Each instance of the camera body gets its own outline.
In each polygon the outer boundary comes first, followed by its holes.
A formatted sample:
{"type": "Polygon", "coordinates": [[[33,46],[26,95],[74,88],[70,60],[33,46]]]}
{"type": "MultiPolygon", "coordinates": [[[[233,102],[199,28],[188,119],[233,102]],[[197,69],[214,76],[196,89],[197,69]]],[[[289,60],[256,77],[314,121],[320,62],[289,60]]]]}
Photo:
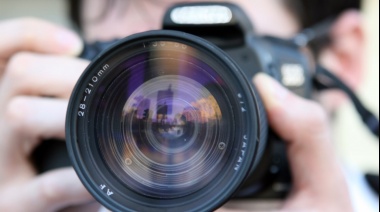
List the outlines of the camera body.
{"type": "MultiPolygon", "coordinates": [[[[306,98],[311,98],[313,88],[312,79],[312,74],[315,70],[311,54],[305,49],[302,50],[290,41],[268,36],[267,37],[259,36],[254,33],[253,25],[242,9],[234,5],[228,4],[216,4],[219,6],[226,6],[232,11],[232,18],[228,23],[220,24],[192,24],[190,20],[185,20],[180,23],[175,21],[175,16],[184,17],[194,17],[198,12],[196,7],[202,7],[202,4],[196,4],[197,6],[191,4],[182,6],[188,9],[174,7],[166,13],[163,26],[164,29],[181,31],[201,37],[216,45],[229,55],[237,64],[245,74],[250,81],[258,72],[263,72],[273,77],[290,90],[300,96],[306,98]]],[[[271,131],[268,136],[268,141],[260,161],[254,169],[252,173],[245,183],[236,194],[234,198],[275,199],[281,199],[287,196],[292,186],[292,179],[288,163],[285,143],[271,131]]]]}
{"type": "MultiPolygon", "coordinates": [[[[306,98],[311,98],[313,88],[312,79],[312,74],[315,68],[311,54],[307,49],[302,49],[290,41],[268,36],[260,36],[255,34],[253,25],[242,9],[232,4],[224,3],[198,3],[194,4],[183,4],[177,5],[169,9],[166,14],[163,21],[163,29],[183,32],[198,36],[212,43],[222,49],[236,64],[244,73],[249,81],[259,72],[263,72],[273,77],[290,90],[300,96],[306,98]],[[229,20],[220,24],[219,19],[229,20]],[[202,21],[198,16],[204,16],[202,21]],[[207,12],[207,14],[202,14],[202,12],[207,12]],[[223,18],[221,15],[228,16],[223,18]],[[226,7],[230,12],[226,11],[226,7]]],[[[252,169],[252,173],[240,190],[236,193],[234,198],[277,199],[285,198],[291,189],[292,183],[290,171],[287,160],[286,148],[284,142],[272,132],[269,132],[267,146],[263,149],[261,159],[252,169]]],[[[112,41],[110,42],[98,42],[87,46],[81,57],[91,60],[102,51],[118,41],[112,41]]]]}
{"type": "Polygon", "coordinates": [[[289,40],[282,39],[268,36],[260,36],[255,33],[253,24],[243,10],[236,5],[225,3],[209,4],[211,3],[198,3],[194,4],[185,4],[169,9],[164,18],[163,27],[164,30],[174,30],[188,33],[205,39],[219,47],[231,57],[245,73],[248,79],[252,79],[255,74],[262,72],[268,74],[276,79],[282,84],[293,92],[305,98],[310,98],[313,88],[312,77],[315,67],[312,56],[306,49],[302,50],[295,44],[289,40]],[[202,7],[206,5],[208,6],[213,5],[217,7],[206,12],[211,17],[207,17],[207,14],[202,14],[202,7]],[[192,22],[192,18],[206,16],[204,22],[201,20],[196,20],[192,22]],[[227,16],[224,22],[218,22],[222,15],[227,16]],[[229,8],[230,12],[224,12],[223,7],[229,8]],[[216,16],[214,21],[212,16],[216,16]]]}

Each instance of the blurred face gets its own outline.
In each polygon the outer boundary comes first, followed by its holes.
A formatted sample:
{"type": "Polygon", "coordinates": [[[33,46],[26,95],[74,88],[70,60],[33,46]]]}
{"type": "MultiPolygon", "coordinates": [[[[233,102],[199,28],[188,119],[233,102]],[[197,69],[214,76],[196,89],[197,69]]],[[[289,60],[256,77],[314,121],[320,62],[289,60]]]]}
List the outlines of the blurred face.
{"type": "MultiPolygon", "coordinates": [[[[179,0],[114,0],[113,4],[106,0],[84,0],[84,12],[83,10],[84,31],[85,37],[89,42],[97,40],[110,40],[125,37],[132,34],[149,30],[160,29],[162,23],[163,15],[170,6],[176,3],[185,2],[203,2],[200,0],[193,0],[189,1],[179,0]]],[[[289,37],[293,35],[298,31],[299,27],[295,17],[286,9],[283,0],[227,0],[227,2],[233,3],[238,5],[245,10],[254,24],[257,33],[262,34],[272,35],[280,37],[289,37]]]]}
{"type": "MultiPolygon", "coordinates": [[[[82,14],[84,36],[87,42],[112,40],[125,37],[136,33],[151,30],[160,29],[163,17],[167,9],[174,4],[186,2],[205,2],[201,0],[90,0],[83,0],[84,2],[82,14]]],[[[351,88],[357,89],[360,84],[364,73],[363,64],[364,35],[360,12],[352,10],[343,13],[337,20],[331,34],[334,41],[333,45],[326,47],[320,56],[320,63],[333,72],[346,82],[351,88]]],[[[300,24],[295,15],[291,13],[286,4],[286,0],[223,0],[223,2],[233,3],[241,7],[249,16],[255,28],[256,33],[263,35],[269,35],[282,38],[289,38],[296,34],[300,29],[300,24]]],[[[326,91],[319,94],[319,101],[329,113],[335,111],[347,99],[340,92],[326,91]]],[[[212,1],[219,2],[215,0],[208,0],[208,2],[212,1]]]]}

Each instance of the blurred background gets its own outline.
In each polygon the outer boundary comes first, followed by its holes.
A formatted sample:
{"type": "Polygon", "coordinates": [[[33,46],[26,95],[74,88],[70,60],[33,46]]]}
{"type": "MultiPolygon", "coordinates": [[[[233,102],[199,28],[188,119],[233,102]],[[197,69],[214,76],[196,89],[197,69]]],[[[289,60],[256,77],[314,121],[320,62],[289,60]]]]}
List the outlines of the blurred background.
{"type": "MultiPolygon", "coordinates": [[[[378,139],[373,137],[362,124],[361,120],[358,116],[352,105],[349,103],[342,107],[334,124],[334,131],[337,144],[337,149],[341,155],[343,160],[351,165],[364,171],[378,173],[379,171],[379,144],[378,139]]],[[[363,17],[365,22],[367,34],[367,74],[365,82],[358,92],[359,96],[370,109],[378,115],[379,113],[379,20],[379,0],[366,0],[363,6],[364,10],[363,17]]],[[[71,28],[70,22],[66,19],[67,15],[67,10],[65,0],[0,0],[0,21],[5,19],[29,16],[42,18],[71,28]]]]}

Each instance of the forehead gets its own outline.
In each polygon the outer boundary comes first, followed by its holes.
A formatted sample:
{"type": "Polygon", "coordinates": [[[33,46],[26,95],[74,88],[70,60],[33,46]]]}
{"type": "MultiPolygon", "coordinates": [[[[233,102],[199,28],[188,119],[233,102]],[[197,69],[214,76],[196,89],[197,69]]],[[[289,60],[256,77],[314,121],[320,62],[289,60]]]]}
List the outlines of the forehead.
{"type": "Polygon", "coordinates": [[[161,23],[162,18],[167,8],[177,3],[216,2],[227,2],[235,4],[239,6],[247,13],[255,27],[257,33],[282,37],[289,37],[295,34],[299,28],[298,22],[295,17],[285,5],[285,0],[226,0],[222,1],[214,0],[162,0],[84,0],[84,20],[95,20],[102,16],[102,20],[95,22],[85,22],[85,34],[92,34],[98,31],[103,31],[107,28],[107,31],[118,30],[118,36],[126,36],[135,32],[150,30],[159,28],[161,23]],[[125,29],[124,33],[120,33],[120,29],[116,29],[116,25],[125,26],[129,26],[129,30],[125,29]]]}

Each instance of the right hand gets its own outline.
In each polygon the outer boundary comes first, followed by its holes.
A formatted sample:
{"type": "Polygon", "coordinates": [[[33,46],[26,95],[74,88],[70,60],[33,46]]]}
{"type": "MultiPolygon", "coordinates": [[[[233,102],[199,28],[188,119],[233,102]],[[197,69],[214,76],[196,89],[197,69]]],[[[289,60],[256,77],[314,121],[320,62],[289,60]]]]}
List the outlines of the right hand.
{"type": "Polygon", "coordinates": [[[40,20],[28,18],[0,22],[0,211],[56,211],[69,207],[89,204],[94,201],[83,186],[72,168],[55,170],[38,176],[29,159],[30,155],[42,140],[55,139],[65,139],[65,119],[68,100],[75,84],[89,62],[75,58],[80,52],[83,47],[79,37],[71,31],[40,20]]]}
{"type": "MultiPolygon", "coordinates": [[[[275,80],[267,75],[263,74],[259,74],[254,77],[254,82],[261,96],[267,112],[269,124],[276,133],[286,142],[288,157],[293,178],[293,191],[280,210],[284,212],[303,211],[349,212],[353,211],[347,184],[333,144],[328,116],[323,108],[315,102],[301,98],[292,93],[286,89],[275,80]]],[[[232,210],[222,209],[217,212],[238,212],[232,210]]],[[[249,206],[240,208],[249,211],[253,211],[249,206]]]]}
{"type": "Polygon", "coordinates": [[[293,178],[293,192],[287,200],[283,208],[284,211],[325,211],[329,212],[342,211],[349,212],[353,210],[348,188],[334,145],[329,118],[325,110],[318,103],[308,100],[299,97],[287,90],[275,80],[267,75],[263,74],[259,74],[253,79],[256,85],[262,98],[268,114],[268,119],[270,124],[273,129],[285,142],[287,146],[287,152],[293,178]]]}

